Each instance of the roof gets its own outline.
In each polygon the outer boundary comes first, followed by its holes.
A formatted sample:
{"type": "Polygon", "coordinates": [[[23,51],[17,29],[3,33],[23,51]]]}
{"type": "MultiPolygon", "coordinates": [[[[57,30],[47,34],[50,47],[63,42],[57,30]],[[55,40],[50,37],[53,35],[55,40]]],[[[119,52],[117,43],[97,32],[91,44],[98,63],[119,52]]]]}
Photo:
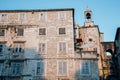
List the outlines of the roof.
{"type": "Polygon", "coordinates": [[[62,9],[33,9],[21,10],[0,10],[0,12],[3,12],[1,13],[6,12],[33,12],[34,10],[34,12],[47,11],[66,11],[73,10],[74,12],[74,8],[66,8],[62,9]]]}

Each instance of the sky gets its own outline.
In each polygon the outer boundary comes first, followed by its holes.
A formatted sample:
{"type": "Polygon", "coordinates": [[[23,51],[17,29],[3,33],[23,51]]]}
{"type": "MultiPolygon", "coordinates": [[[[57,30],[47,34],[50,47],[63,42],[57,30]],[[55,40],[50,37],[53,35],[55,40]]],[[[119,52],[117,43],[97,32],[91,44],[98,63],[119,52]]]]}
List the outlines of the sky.
{"type": "Polygon", "coordinates": [[[75,22],[81,26],[85,25],[84,24],[85,19],[84,18],[84,12],[88,6],[91,9],[92,13],[92,18],[94,22],[95,25],[98,25],[100,32],[103,32],[104,34],[104,41],[114,41],[116,33],[117,28],[120,27],[120,0],[0,0],[0,10],[19,10],[23,9],[21,10],[32,9],[53,9],[70,8],[74,8],[75,10],[75,22]]]}

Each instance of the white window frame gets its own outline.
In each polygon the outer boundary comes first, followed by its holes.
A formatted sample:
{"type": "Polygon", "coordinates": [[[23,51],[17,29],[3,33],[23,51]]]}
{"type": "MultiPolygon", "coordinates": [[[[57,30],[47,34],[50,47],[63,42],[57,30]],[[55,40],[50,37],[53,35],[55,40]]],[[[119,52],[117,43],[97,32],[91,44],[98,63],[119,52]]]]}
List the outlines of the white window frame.
{"type": "Polygon", "coordinates": [[[58,27],[57,30],[57,35],[60,36],[66,36],[67,34],[67,28],[63,26],[62,27],[58,27]],[[59,28],[65,28],[65,34],[59,34],[59,28]]]}
{"type": "Polygon", "coordinates": [[[38,52],[41,54],[46,54],[47,52],[47,43],[45,42],[39,42],[38,47],[38,52]],[[45,44],[45,50],[44,48],[45,51],[41,53],[40,50],[40,44],[45,44]]]}
{"type": "Polygon", "coordinates": [[[2,22],[7,21],[8,17],[8,14],[4,13],[2,13],[1,16],[1,21],[4,21],[2,22]],[[6,15],[4,19],[3,16],[3,15],[6,15]]]}
{"type": "Polygon", "coordinates": [[[68,76],[68,61],[66,60],[58,60],[57,63],[57,75],[60,76],[68,76]],[[63,73],[63,71],[64,69],[62,69],[62,73],[60,75],[59,70],[59,62],[62,62],[62,68],[63,68],[63,62],[67,63],[66,64],[66,73],[63,73]]]}
{"type": "Polygon", "coordinates": [[[24,43],[22,42],[14,42],[14,46],[13,53],[16,54],[23,54],[24,52],[24,43]],[[21,49],[21,52],[18,51],[21,49]],[[17,48],[17,52],[16,50],[17,48]]]}
{"type": "Polygon", "coordinates": [[[26,13],[19,13],[19,21],[22,21],[26,20],[26,13]],[[24,15],[24,18],[21,19],[21,15],[24,15]]]}
{"type": "Polygon", "coordinates": [[[59,27],[58,34],[61,35],[66,35],[66,28],[63,27],[59,27]],[[64,33],[60,34],[60,28],[63,29],[65,29],[65,33],[63,34],[64,33]]]}
{"type": "Polygon", "coordinates": [[[80,75],[85,75],[86,76],[90,75],[91,72],[90,67],[90,61],[86,60],[82,60],[80,63],[80,75]],[[87,72],[90,72],[86,74],[82,73],[82,69],[83,71],[82,67],[87,66],[82,64],[84,64],[87,63],[88,65],[88,69],[89,71],[87,72]]]}
{"type": "Polygon", "coordinates": [[[35,72],[36,76],[45,76],[46,74],[46,67],[47,69],[46,65],[46,61],[42,60],[38,60],[40,61],[37,61],[36,66],[36,74],[35,72]],[[37,72],[38,68],[37,70],[38,66],[37,64],[40,63],[41,61],[44,65],[44,69],[43,67],[44,71],[42,74],[37,74],[37,72]]]}
{"type": "Polygon", "coordinates": [[[39,31],[38,35],[39,33],[39,36],[46,36],[47,34],[47,28],[43,27],[40,27],[38,33],[39,31]],[[45,29],[45,35],[41,34],[43,35],[40,35],[40,29],[45,29]]]}
{"type": "Polygon", "coordinates": [[[22,71],[22,67],[23,63],[21,62],[12,62],[11,65],[11,74],[14,75],[21,75],[22,71]],[[13,74],[13,70],[16,70],[14,71],[18,70],[18,68],[17,70],[15,65],[14,67],[14,63],[16,65],[18,66],[18,64],[20,69],[19,72],[19,74],[13,74]]]}
{"type": "Polygon", "coordinates": [[[47,20],[47,12],[40,12],[39,15],[39,20],[42,20],[43,21],[47,20]],[[43,14],[43,17],[41,17],[41,14],[43,14]]]}
{"type": "Polygon", "coordinates": [[[59,54],[64,54],[62,53],[67,54],[68,52],[68,46],[67,42],[63,41],[59,41],[58,43],[57,52],[59,54]],[[61,51],[60,53],[60,43],[65,43],[66,51],[61,51]]]}
{"type": "Polygon", "coordinates": [[[58,20],[66,20],[66,12],[62,11],[60,12],[58,12],[58,20]]]}
{"type": "Polygon", "coordinates": [[[22,28],[18,28],[17,30],[17,36],[24,36],[24,28],[22,28]],[[21,29],[22,30],[23,29],[22,35],[21,33],[18,33],[19,30],[21,29]]]}

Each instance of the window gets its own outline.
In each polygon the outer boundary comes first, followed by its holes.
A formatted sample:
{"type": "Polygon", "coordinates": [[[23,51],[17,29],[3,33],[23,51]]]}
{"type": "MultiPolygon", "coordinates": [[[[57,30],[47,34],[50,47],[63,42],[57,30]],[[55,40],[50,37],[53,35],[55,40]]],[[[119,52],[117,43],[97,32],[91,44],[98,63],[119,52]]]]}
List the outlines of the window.
{"type": "Polygon", "coordinates": [[[40,28],[39,31],[39,35],[46,35],[46,28],[40,28]]]}
{"type": "Polygon", "coordinates": [[[0,29],[0,36],[5,36],[5,30],[4,29],[0,29]]]}
{"type": "Polygon", "coordinates": [[[43,61],[39,61],[41,62],[37,62],[37,73],[35,74],[39,75],[43,75],[44,73],[45,65],[43,61]]]}
{"type": "Polygon", "coordinates": [[[91,38],[89,38],[89,41],[92,42],[94,40],[91,38]]]}
{"type": "Polygon", "coordinates": [[[59,15],[59,19],[61,20],[65,20],[66,16],[67,15],[63,12],[60,12],[59,15]]]}
{"type": "Polygon", "coordinates": [[[65,28],[59,28],[59,34],[61,35],[62,34],[66,34],[65,28]]]}
{"type": "Polygon", "coordinates": [[[67,73],[67,62],[65,61],[59,61],[58,64],[58,74],[61,75],[66,75],[67,73]]]}
{"type": "Polygon", "coordinates": [[[66,43],[64,42],[60,42],[59,45],[59,52],[66,52],[66,43]]]}
{"type": "Polygon", "coordinates": [[[24,34],[24,29],[20,28],[18,28],[17,31],[17,36],[23,36],[24,34]]]}
{"type": "Polygon", "coordinates": [[[7,19],[7,14],[2,14],[1,16],[1,20],[4,21],[8,20],[7,19]]]}
{"type": "Polygon", "coordinates": [[[14,46],[13,53],[24,53],[24,43],[14,43],[14,46]]]}
{"type": "Polygon", "coordinates": [[[46,53],[45,52],[45,46],[46,48],[45,43],[39,43],[39,50],[40,54],[46,53]]]}
{"type": "Polygon", "coordinates": [[[21,73],[22,67],[22,63],[20,62],[12,62],[11,65],[11,69],[12,67],[11,71],[12,75],[20,75],[21,73]]]}
{"type": "Polygon", "coordinates": [[[21,21],[25,20],[25,13],[21,13],[19,18],[21,21]]]}
{"type": "Polygon", "coordinates": [[[46,14],[47,13],[43,12],[41,13],[40,14],[40,20],[45,20],[46,18],[46,14]]]}
{"type": "Polygon", "coordinates": [[[90,74],[90,63],[87,61],[83,61],[81,65],[82,66],[81,69],[81,74],[88,75],[90,74]]]}
{"type": "Polygon", "coordinates": [[[5,49],[4,44],[0,44],[0,54],[3,54],[4,52],[4,47],[5,49]]]}

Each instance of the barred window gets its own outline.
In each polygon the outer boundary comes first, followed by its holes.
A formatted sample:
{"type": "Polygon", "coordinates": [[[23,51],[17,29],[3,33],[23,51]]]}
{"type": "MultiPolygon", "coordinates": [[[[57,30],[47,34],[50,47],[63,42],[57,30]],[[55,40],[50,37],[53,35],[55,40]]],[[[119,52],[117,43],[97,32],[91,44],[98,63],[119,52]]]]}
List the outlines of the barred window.
{"type": "Polygon", "coordinates": [[[60,42],[59,45],[59,52],[66,52],[66,43],[64,42],[60,42]]]}
{"type": "Polygon", "coordinates": [[[23,36],[24,34],[24,29],[20,28],[18,28],[17,31],[17,36],[23,36]]]}
{"type": "Polygon", "coordinates": [[[46,35],[46,28],[40,28],[39,31],[39,35],[46,35]]]}
{"type": "Polygon", "coordinates": [[[40,54],[41,54],[45,53],[45,49],[46,51],[45,46],[46,48],[45,44],[46,43],[39,43],[39,50],[40,54]]]}
{"type": "Polygon", "coordinates": [[[82,66],[81,69],[81,74],[85,74],[86,75],[90,74],[90,63],[87,61],[83,61],[81,65],[82,66]]]}
{"type": "Polygon", "coordinates": [[[45,66],[43,61],[39,61],[41,62],[37,62],[37,70],[36,74],[39,75],[43,75],[44,73],[45,66]]]}
{"type": "Polygon", "coordinates": [[[67,62],[65,61],[59,61],[58,64],[58,74],[61,75],[66,75],[67,73],[67,62]]]}
{"type": "Polygon", "coordinates": [[[0,36],[5,36],[5,30],[4,29],[0,29],[0,36]]]}
{"type": "Polygon", "coordinates": [[[66,34],[66,32],[65,28],[59,28],[59,34],[61,35],[62,34],[66,34]]]}

